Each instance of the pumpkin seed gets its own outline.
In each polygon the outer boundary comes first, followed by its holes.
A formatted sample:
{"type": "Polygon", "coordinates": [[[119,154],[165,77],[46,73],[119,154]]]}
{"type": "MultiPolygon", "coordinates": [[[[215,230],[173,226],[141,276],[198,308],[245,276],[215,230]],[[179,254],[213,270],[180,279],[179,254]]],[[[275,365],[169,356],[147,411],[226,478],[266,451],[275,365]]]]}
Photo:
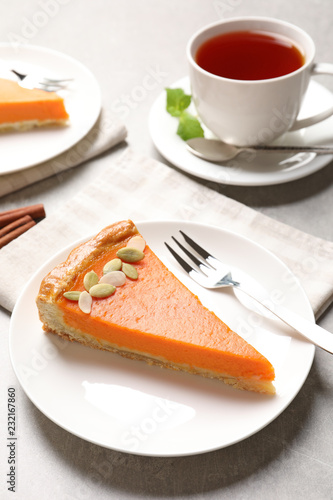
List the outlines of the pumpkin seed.
{"type": "Polygon", "coordinates": [[[115,292],[116,288],[116,287],[110,284],[106,283],[98,283],[90,288],[89,292],[92,297],[99,298],[103,298],[107,297],[111,295],[115,292]]]}
{"type": "Polygon", "coordinates": [[[103,276],[99,281],[99,283],[107,283],[117,287],[118,286],[123,286],[126,281],[126,275],[121,271],[111,271],[103,276]]]}
{"type": "Polygon", "coordinates": [[[84,277],[84,285],[85,289],[89,292],[90,289],[93,285],[97,284],[99,280],[98,275],[93,271],[89,271],[84,277]]]}
{"type": "Polygon", "coordinates": [[[140,236],[133,236],[128,242],[126,246],[129,247],[135,248],[141,251],[142,252],[144,251],[146,244],[145,240],[140,236]]]}
{"type": "Polygon", "coordinates": [[[116,258],[106,263],[103,269],[103,274],[106,274],[113,271],[117,271],[121,269],[122,262],[121,261],[119,258],[116,258]]]}
{"type": "Polygon", "coordinates": [[[70,292],[65,292],[63,295],[66,299],[74,301],[78,301],[82,292],[78,291],[68,291],[70,292]]]}
{"type": "Polygon", "coordinates": [[[87,291],[83,291],[80,296],[78,304],[80,309],[83,313],[88,314],[91,312],[92,301],[92,297],[91,296],[87,291]]]}
{"type": "Polygon", "coordinates": [[[130,264],[128,263],[123,263],[122,266],[122,270],[125,275],[131,279],[135,280],[138,279],[138,273],[136,268],[130,264]]]}
{"type": "Polygon", "coordinates": [[[144,257],[144,253],[136,248],[129,247],[125,247],[118,250],[117,255],[120,259],[126,262],[137,262],[143,259],[144,257]]]}

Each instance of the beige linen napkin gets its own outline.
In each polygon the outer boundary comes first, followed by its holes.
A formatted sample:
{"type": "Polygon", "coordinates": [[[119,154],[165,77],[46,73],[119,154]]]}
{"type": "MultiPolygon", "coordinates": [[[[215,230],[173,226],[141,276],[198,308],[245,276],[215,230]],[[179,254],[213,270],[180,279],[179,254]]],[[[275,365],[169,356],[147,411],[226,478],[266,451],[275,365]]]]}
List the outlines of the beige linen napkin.
{"type": "Polygon", "coordinates": [[[125,139],[127,134],[126,130],[123,124],[114,119],[109,118],[102,111],[95,125],[85,137],[69,150],[48,161],[30,168],[0,176],[0,197],[8,194],[46,178],[60,173],[68,169],[81,164],[96,156],[100,155],[125,139]]]}
{"type": "Polygon", "coordinates": [[[333,301],[333,243],[312,236],[274,220],[254,210],[215,191],[152,159],[136,155],[129,148],[116,163],[111,164],[98,180],[81,191],[62,208],[42,221],[27,232],[0,250],[0,268],[2,272],[0,283],[0,304],[8,310],[12,309],[19,294],[29,278],[47,259],[61,249],[79,238],[94,233],[114,221],[129,218],[133,220],[188,220],[210,224],[231,230],[248,237],[272,251],[298,276],[308,296],[317,317],[333,301]]]}

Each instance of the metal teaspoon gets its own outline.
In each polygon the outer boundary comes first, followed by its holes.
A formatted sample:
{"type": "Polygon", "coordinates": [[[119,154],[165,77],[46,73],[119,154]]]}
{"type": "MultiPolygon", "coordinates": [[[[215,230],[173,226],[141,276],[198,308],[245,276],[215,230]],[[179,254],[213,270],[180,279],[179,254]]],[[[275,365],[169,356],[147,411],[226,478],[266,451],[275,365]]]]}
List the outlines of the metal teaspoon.
{"type": "Polygon", "coordinates": [[[252,152],[256,151],[292,153],[301,152],[314,152],[318,154],[333,154],[333,146],[301,146],[260,145],[248,147],[241,147],[225,143],[219,140],[197,137],[186,141],[186,147],[188,151],[202,159],[213,162],[218,162],[231,160],[241,153],[244,152],[252,152]]]}

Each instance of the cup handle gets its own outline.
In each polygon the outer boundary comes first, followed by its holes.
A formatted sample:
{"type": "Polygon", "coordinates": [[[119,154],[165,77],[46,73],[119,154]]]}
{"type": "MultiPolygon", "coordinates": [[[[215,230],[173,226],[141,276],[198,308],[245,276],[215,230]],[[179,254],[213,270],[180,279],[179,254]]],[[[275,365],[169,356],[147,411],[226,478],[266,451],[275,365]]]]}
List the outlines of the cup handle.
{"type": "MultiPolygon", "coordinates": [[[[289,130],[290,131],[298,130],[302,128],[310,126],[320,122],[328,118],[333,115],[333,106],[332,106],[326,110],[311,117],[299,120],[297,119],[289,130]]],[[[327,63],[315,63],[312,68],[311,75],[321,75],[325,74],[329,75],[333,75],[333,64],[327,63]]]]}

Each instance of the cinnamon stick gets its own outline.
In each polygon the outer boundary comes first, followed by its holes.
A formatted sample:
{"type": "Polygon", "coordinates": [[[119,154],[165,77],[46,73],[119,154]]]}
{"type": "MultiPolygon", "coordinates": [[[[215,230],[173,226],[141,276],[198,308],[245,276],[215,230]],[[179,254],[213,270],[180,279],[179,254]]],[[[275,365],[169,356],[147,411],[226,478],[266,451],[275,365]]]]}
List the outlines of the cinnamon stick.
{"type": "Polygon", "coordinates": [[[21,218],[28,215],[33,219],[39,219],[45,217],[45,210],[43,204],[36,204],[19,208],[6,211],[0,213],[0,228],[4,227],[12,222],[21,218]]]}
{"type": "Polygon", "coordinates": [[[37,223],[33,220],[30,221],[20,226],[1,237],[0,238],[0,248],[1,248],[22,234],[35,225],[37,223]]]}
{"type": "Polygon", "coordinates": [[[30,215],[25,215],[27,216],[22,217],[11,223],[5,226],[1,229],[0,230],[0,238],[9,233],[20,226],[32,221],[33,220],[30,215]]]}

